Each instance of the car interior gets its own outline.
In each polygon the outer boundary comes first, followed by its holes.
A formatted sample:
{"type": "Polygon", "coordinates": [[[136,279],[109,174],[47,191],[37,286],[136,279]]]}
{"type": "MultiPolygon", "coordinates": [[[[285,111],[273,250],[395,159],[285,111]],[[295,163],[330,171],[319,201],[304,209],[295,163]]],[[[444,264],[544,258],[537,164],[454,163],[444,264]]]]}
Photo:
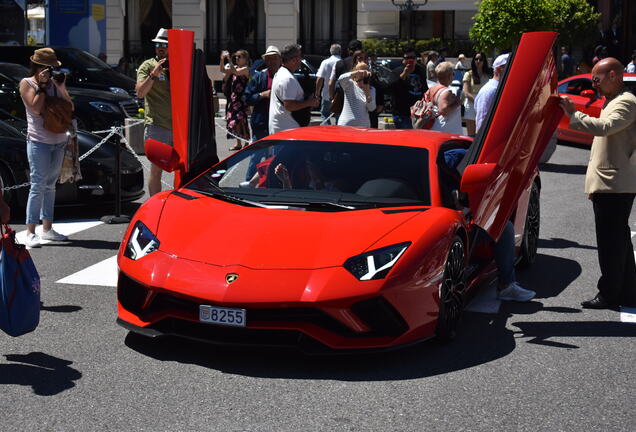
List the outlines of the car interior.
{"type": "Polygon", "coordinates": [[[264,172],[265,181],[260,182],[260,188],[283,188],[283,183],[275,172],[277,166],[282,165],[287,169],[292,189],[323,189],[354,194],[365,197],[394,198],[429,202],[428,177],[426,170],[428,153],[426,149],[378,145],[369,150],[369,145],[342,143],[318,143],[321,145],[309,144],[307,150],[299,152],[296,144],[282,146],[274,152],[276,155],[260,163],[266,165],[264,172]]]}

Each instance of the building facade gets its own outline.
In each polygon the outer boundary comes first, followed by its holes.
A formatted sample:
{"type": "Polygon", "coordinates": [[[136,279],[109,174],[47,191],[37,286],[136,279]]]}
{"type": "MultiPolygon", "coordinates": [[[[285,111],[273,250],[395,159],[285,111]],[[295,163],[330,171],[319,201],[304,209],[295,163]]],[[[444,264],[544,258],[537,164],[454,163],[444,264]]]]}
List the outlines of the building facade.
{"type": "MultiPolygon", "coordinates": [[[[291,42],[299,42],[307,53],[327,54],[330,43],[347,44],[350,39],[387,38],[395,39],[400,38],[429,39],[434,37],[448,39],[468,39],[468,32],[477,9],[473,0],[429,0],[427,4],[412,12],[401,12],[388,0],[131,0],[106,0],[107,54],[109,63],[114,63],[122,56],[130,57],[151,55],[152,51],[150,41],[160,27],[194,30],[197,47],[202,47],[208,55],[208,61],[213,61],[223,49],[235,50],[239,48],[246,48],[253,57],[263,52],[268,45],[283,46],[291,42]]],[[[416,0],[416,4],[425,2],[416,0]]]]}

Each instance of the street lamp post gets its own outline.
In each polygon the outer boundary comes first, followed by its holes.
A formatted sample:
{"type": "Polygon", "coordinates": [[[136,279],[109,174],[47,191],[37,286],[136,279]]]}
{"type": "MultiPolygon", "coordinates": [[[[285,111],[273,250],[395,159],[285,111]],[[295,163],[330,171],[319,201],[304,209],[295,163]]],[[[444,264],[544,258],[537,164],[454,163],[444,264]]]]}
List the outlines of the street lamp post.
{"type": "Polygon", "coordinates": [[[408,32],[408,39],[411,40],[413,35],[412,32],[413,28],[412,21],[412,12],[418,9],[419,7],[424,6],[428,3],[428,0],[423,0],[423,2],[417,2],[412,0],[408,0],[402,1],[391,0],[391,3],[401,11],[407,12],[408,32]]]}

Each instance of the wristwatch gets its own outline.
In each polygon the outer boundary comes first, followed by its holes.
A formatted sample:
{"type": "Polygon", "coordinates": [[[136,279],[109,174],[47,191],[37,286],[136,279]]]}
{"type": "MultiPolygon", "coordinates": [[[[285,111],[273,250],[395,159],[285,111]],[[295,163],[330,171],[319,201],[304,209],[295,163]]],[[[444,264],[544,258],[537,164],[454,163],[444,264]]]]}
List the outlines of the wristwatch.
{"type": "Polygon", "coordinates": [[[158,77],[154,75],[150,75],[151,79],[151,80],[155,81],[159,79],[158,77]]]}

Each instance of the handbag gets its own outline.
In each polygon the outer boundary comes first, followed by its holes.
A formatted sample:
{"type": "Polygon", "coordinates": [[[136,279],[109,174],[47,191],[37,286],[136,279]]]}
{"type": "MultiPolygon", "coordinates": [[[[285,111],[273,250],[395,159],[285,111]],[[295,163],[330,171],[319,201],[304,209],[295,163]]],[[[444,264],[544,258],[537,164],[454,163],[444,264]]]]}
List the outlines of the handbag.
{"type": "Polygon", "coordinates": [[[441,85],[434,87],[435,91],[431,92],[431,88],[424,94],[423,98],[415,102],[415,104],[410,108],[412,121],[414,129],[431,129],[435,121],[436,117],[438,117],[436,102],[436,97],[440,90],[447,88],[441,85]]]}
{"type": "Polygon", "coordinates": [[[340,88],[336,88],[334,95],[331,102],[330,112],[334,114],[335,115],[340,115],[342,111],[344,103],[344,93],[342,89],[340,88]]]}
{"type": "Polygon", "coordinates": [[[70,127],[68,128],[69,136],[67,144],[65,148],[65,152],[61,169],[58,181],[61,184],[67,182],[76,182],[82,179],[79,160],[79,147],[77,133],[76,120],[73,120],[70,127]]]}
{"type": "Polygon", "coordinates": [[[25,246],[15,242],[15,231],[5,224],[0,229],[2,236],[0,242],[1,247],[0,256],[0,327],[3,331],[11,336],[18,336],[35,330],[39,322],[40,314],[40,279],[32,259],[25,246]]]}
{"type": "Polygon", "coordinates": [[[55,95],[51,96],[47,95],[45,98],[45,104],[43,113],[44,127],[47,131],[55,133],[65,133],[72,122],[73,107],[72,103],[65,99],[57,96],[57,91],[54,84],[54,89],[55,95]]]}

